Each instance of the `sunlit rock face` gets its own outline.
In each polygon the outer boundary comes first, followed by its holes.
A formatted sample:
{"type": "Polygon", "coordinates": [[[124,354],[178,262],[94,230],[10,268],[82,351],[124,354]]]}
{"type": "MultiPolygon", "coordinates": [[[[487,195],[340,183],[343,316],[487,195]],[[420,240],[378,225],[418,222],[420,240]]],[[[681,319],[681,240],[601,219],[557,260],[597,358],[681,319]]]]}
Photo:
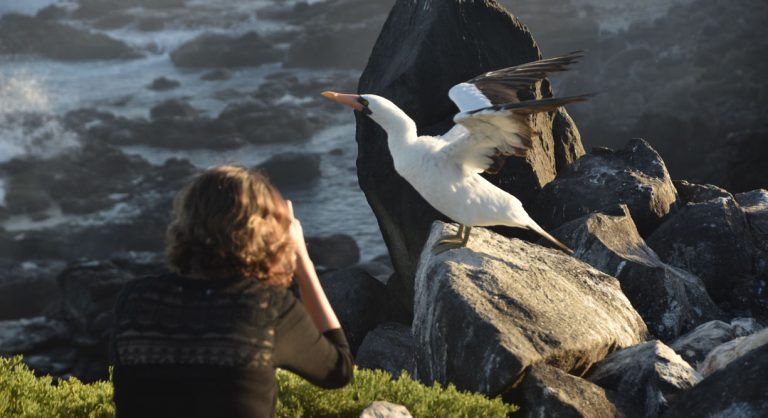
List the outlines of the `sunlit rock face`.
{"type": "MultiPolygon", "coordinates": [[[[395,3],[372,51],[358,87],[358,92],[377,94],[390,99],[415,121],[420,134],[444,134],[453,124],[452,118],[458,111],[447,96],[448,88],[485,72],[537,60],[542,57],[532,35],[522,23],[494,1],[402,1],[395,3]]],[[[405,287],[410,290],[419,254],[426,239],[432,220],[444,218],[421,198],[415,190],[395,172],[384,131],[370,119],[358,115],[357,135],[358,147],[358,181],[377,219],[398,275],[405,281],[405,287]]],[[[557,174],[558,170],[584,153],[578,131],[565,110],[538,115],[534,118],[534,130],[540,133],[527,159],[509,157],[504,168],[498,175],[488,177],[491,182],[514,195],[527,205],[538,191],[557,174]]],[[[545,81],[536,86],[535,94],[540,97],[553,95],[549,82],[545,81]]]]}
{"type": "Polygon", "coordinates": [[[678,196],[662,158],[646,141],[639,139],[632,139],[620,150],[597,149],[578,160],[564,170],[538,194],[532,208],[532,216],[545,228],[555,228],[566,222],[607,207],[626,204],[641,236],[646,236],[659,226],[665,216],[676,209],[678,202],[678,196]]]}
{"type": "Polygon", "coordinates": [[[724,315],[710,298],[701,279],[683,269],[665,264],[640,236],[626,205],[609,208],[566,223],[552,232],[555,236],[575,251],[574,256],[603,272],[618,278],[624,293],[643,318],[652,334],[664,341],[668,341],[702,323],[724,315]]]}
{"type": "Polygon", "coordinates": [[[509,239],[482,228],[474,228],[467,247],[433,256],[429,250],[441,235],[455,232],[455,226],[436,221],[421,257],[416,279],[413,331],[415,341],[417,377],[425,382],[455,383],[458,388],[494,395],[500,393],[519,378],[525,368],[535,363],[546,363],[577,375],[582,374],[612,351],[642,342],[647,333],[646,325],[621,291],[617,280],[564,253],[516,239],[509,239]]]}

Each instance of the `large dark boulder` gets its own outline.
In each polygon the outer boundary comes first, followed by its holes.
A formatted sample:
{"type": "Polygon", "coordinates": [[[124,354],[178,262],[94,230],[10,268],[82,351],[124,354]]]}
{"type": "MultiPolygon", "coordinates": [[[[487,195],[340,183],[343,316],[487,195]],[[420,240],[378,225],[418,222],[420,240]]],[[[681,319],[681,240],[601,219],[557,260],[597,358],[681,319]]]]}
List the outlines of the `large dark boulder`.
{"type": "Polygon", "coordinates": [[[454,383],[459,389],[477,391],[493,396],[501,393],[520,378],[524,370],[532,364],[546,363],[576,375],[582,374],[612,351],[639,343],[645,338],[647,331],[645,324],[621,291],[617,280],[562,252],[516,239],[509,239],[483,228],[473,230],[467,247],[433,256],[429,249],[439,237],[455,231],[455,226],[435,222],[420,261],[416,279],[413,331],[415,341],[417,376],[423,382],[454,383]]]}
{"type": "Polygon", "coordinates": [[[48,58],[65,61],[105,59],[133,59],[142,56],[123,42],[103,34],[93,33],[56,22],[21,15],[9,14],[0,18],[0,54],[28,54],[41,55],[48,58]]]}
{"type": "Polygon", "coordinates": [[[338,269],[350,267],[360,261],[360,250],[358,245],[354,238],[345,234],[334,234],[326,236],[314,236],[306,238],[307,247],[310,257],[316,265],[328,269],[338,269]]]}
{"type": "MultiPolygon", "coordinates": [[[[391,100],[413,118],[420,134],[444,134],[453,124],[452,119],[457,110],[446,95],[450,87],[484,72],[537,60],[541,54],[529,30],[495,1],[458,1],[399,0],[394,5],[374,47],[367,65],[360,79],[358,92],[378,94],[391,100]]],[[[416,191],[395,172],[384,131],[369,118],[357,114],[358,180],[377,219],[397,273],[403,279],[406,289],[411,288],[418,258],[433,219],[446,219],[422,199],[416,191]]],[[[492,183],[515,195],[526,205],[545,184],[553,179],[562,165],[578,157],[583,151],[577,131],[564,109],[556,112],[536,115],[532,124],[541,133],[527,159],[510,157],[500,174],[488,177],[492,183]]],[[[545,81],[536,87],[537,97],[551,96],[552,92],[549,83],[545,81]]]]}
{"type": "Polygon", "coordinates": [[[622,150],[596,149],[559,173],[557,178],[546,186],[537,196],[530,213],[545,229],[553,229],[569,221],[609,207],[626,204],[641,236],[648,236],[677,205],[678,195],[660,155],[648,143],[641,139],[632,139],[622,150]]]}
{"type": "Polygon", "coordinates": [[[686,362],[670,348],[658,341],[654,340],[618,351],[611,354],[593,368],[586,376],[588,380],[606,389],[612,390],[626,396],[639,406],[643,417],[655,417],[664,411],[674,398],[697,384],[701,380],[701,376],[686,362]]]}
{"type": "Polygon", "coordinates": [[[360,347],[355,358],[355,362],[358,367],[370,369],[378,369],[386,371],[395,379],[405,370],[412,376],[415,372],[414,341],[410,326],[393,322],[385,322],[367,334],[360,347]]]}
{"type": "Polygon", "coordinates": [[[566,373],[554,367],[543,364],[536,364],[527,369],[521,383],[504,399],[520,406],[522,416],[528,418],[548,417],[569,418],[621,418],[642,417],[636,405],[624,397],[613,391],[606,390],[584,379],[566,373]]]}
{"type": "Polygon", "coordinates": [[[768,128],[764,128],[739,132],[729,135],[726,141],[728,148],[727,162],[728,182],[728,189],[735,193],[749,191],[755,189],[768,188],[768,151],[768,128]]]}
{"type": "Polygon", "coordinates": [[[765,298],[762,282],[765,272],[757,271],[756,267],[760,266],[759,260],[765,257],[764,253],[757,247],[750,230],[750,225],[743,210],[733,198],[719,198],[714,200],[693,204],[689,203],[672,216],[647,239],[647,243],[667,263],[694,273],[703,280],[709,294],[716,303],[727,311],[743,316],[754,316],[759,319],[768,316],[768,299],[765,298]]]}
{"type": "MultiPolygon", "coordinates": [[[[735,199],[742,209],[745,212],[752,236],[759,248],[763,251],[768,252],[768,190],[762,189],[736,194],[735,199]]],[[[768,266],[759,266],[757,268],[763,271],[768,271],[768,266]]],[[[759,262],[764,264],[768,264],[768,259],[762,258],[759,262]]]]}
{"type": "Polygon", "coordinates": [[[665,264],[639,235],[626,204],[606,211],[602,213],[594,213],[566,223],[551,233],[575,251],[574,256],[586,262],[601,271],[619,279],[622,290],[656,337],[668,341],[704,322],[721,317],[722,313],[708,295],[702,280],[682,269],[665,264]]]}
{"type": "Polygon", "coordinates": [[[366,335],[387,319],[389,303],[387,299],[384,285],[361,268],[353,267],[347,269],[334,271],[321,276],[320,281],[329,301],[338,317],[350,345],[352,353],[356,354],[366,335]]]}
{"type": "Polygon", "coordinates": [[[695,387],[680,395],[669,407],[662,418],[695,418],[707,416],[756,418],[768,416],[768,387],[765,383],[768,375],[768,345],[763,345],[731,363],[726,367],[712,374],[702,381],[695,387]]]}
{"type": "Polygon", "coordinates": [[[212,68],[219,67],[241,67],[256,66],[266,63],[279,61],[282,56],[281,52],[254,32],[250,32],[238,37],[231,37],[226,35],[210,34],[205,34],[182,45],[171,53],[171,59],[176,66],[181,67],[212,68]]]}
{"type": "Polygon", "coordinates": [[[691,203],[699,203],[722,197],[724,198],[733,197],[733,195],[727,191],[717,186],[709,184],[699,184],[691,183],[685,180],[675,180],[673,183],[678,193],[682,204],[691,203]]]}

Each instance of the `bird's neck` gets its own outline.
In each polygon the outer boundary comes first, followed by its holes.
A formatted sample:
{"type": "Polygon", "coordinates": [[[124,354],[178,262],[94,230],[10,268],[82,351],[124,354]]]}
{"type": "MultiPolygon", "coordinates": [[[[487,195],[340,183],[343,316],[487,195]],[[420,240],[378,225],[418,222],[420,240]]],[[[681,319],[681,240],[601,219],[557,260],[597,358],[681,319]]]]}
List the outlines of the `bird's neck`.
{"type": "Polygon", "coordinates": [[[406,148],[417,141],[417,131],[415,122],[403,112],[401,111],[394,117],[389,117],[386,121],[378,122],[386,132],[388,137],[388,144],[393,155],[401,149],[406,148]]]}

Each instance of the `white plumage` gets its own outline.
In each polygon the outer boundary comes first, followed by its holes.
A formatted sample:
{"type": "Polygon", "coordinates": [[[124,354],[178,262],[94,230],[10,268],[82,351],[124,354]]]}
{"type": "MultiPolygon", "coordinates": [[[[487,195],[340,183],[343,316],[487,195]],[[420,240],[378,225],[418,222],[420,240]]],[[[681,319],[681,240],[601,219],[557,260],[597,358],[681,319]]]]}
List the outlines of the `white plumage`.
{"type": "Polygon", "coordinates": [[[552,71],[562,71],[580,55],[575,54],[526,64],[484,74],[467,82],[458,84],[449,90],[449,96],[460,110],[453,119],[456,125],[443,136],[418,136],[414,121],[388,99],[373,94],[348,95],[326,92],[327,97],[364,112],[387,132],[389,147],[396,171],[416,189],[422,197],[436,209],[460,225],[458,236],[444,237],[433,249],[435,253],[466,245],[471,226],[489,226],[500,225],[530,229],[540,234],[566,251],[571,251],[541,228],[526,212],[517,198],[493,185],[480,174],[493,168],[501,156],[525,156],[531,145],[532,130],[529,123],[528,114],[552,110],[567,103],[585,100],[587,96],[519,101],[519,92],[552,71]],[[506,102],[494,104],[500,98],[506,102]]]}

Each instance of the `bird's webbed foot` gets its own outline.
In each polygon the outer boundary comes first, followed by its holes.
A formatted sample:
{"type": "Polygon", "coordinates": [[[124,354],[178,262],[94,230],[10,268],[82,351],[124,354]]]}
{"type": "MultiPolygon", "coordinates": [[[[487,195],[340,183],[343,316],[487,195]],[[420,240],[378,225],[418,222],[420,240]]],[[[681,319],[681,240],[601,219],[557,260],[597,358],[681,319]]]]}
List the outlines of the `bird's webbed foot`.
{"type": "Polygon", "coordinates": [[[433,255],[437,255],[449,250],[463,247],[467,244],[471,227],[466,227],[460,224],[457,234],[444,236],[439,240],[435,244],[432,248],[431,251],[433,255]]]}

